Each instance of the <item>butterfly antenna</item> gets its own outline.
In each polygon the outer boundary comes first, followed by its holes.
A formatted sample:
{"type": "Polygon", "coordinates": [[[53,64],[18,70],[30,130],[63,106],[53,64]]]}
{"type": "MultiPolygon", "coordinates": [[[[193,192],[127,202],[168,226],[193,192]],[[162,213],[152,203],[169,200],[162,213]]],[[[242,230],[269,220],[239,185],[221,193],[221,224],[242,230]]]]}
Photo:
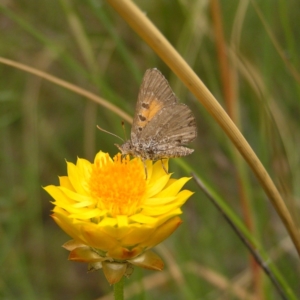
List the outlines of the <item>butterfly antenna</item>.
{"type": "Polygon", "coordinates": [[[97,125],[97,127],[99,130],[114,136],[120,139],[124,142],[124,140],[120,137],[119,136],[108,131],[104,129],[97,125]]]}
{"type": "Polygon", "coordinates": [[[127,141],[126,129],[125,128],[124,121],[122,121],[122,126],[124,133],[125,138],[127,141]]]}

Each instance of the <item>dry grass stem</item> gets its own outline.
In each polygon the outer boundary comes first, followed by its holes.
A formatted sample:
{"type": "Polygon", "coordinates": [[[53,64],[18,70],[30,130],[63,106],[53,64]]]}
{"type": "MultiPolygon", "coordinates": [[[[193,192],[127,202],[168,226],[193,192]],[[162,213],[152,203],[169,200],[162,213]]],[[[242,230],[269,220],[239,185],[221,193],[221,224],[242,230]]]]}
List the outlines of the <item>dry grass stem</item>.
{"type": "Polygon", "coordinates": [[[128,0],[106,0],[133,29],[137,33],[142,37],[145,41],[173,71],[196,97],[219,124],[248,163],[258,179],[273,205],[290,235],[297,250],[300,256],[300,239],[298,231],[288,210],[281,196],[272,180],[264,167],[246,140],[227,114],[215,98],[181,56],[139,8],[132,2],[128,0]]]}

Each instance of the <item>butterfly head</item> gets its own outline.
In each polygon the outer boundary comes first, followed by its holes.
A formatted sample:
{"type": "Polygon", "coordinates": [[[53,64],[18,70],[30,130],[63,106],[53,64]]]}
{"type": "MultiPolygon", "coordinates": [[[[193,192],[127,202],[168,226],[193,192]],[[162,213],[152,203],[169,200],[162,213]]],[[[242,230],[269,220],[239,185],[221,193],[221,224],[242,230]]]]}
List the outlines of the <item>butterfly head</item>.
{"type": "Polygon", "coordinates": [[[120,145],[116,144],[114,145],[121,151],[122,155],[133,154],[133,149],[132,145],[131,140],[127,140],[124,144],[120,145]]]}

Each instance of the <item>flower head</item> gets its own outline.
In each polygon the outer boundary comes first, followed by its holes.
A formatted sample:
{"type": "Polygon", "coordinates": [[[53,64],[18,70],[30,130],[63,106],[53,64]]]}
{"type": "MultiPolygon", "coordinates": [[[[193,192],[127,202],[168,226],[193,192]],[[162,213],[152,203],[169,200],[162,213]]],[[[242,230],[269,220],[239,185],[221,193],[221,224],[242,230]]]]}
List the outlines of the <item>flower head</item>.
{"type": "MultiPolygon", "coordinates": [[[[106,153],[100,151],[95,158],[94,163],[78,158],[77,164],[67,163],[68,169],[68,176],[59,177],[60,186],[49,185],[44,189],[55,199],[52,217],[55,221],[73,239],[63,246],[70,251],[69,259],[77,261],[90,262],[90,269],[96,269],[103,267],[104,272],[108,267],[106,274],[119,267],[121,276],[128,271],[131,263],[151,269],[163,269],[163,263],[152,251],[147,251],[168,237],[182,222],[178,215],[182,213],[180,208],[193,193],[187,190],[180,191],[183,186],[189,179],[185,177],[177,180],[170,178],[171,174],[167,174],[162,167],[162,162],[146,161],[147,173],[147,179],[145,179],[145,168],[143,163],[139,158],[129,159],[129,157],[122,158],[121,154],[117,154],[113,159],[106,153]]],[[[168,161],[164,160],[164,168],[168,169],[168,161]]],[[[111,279],[109,283],[113,283],[120,277],[116,279],[111,279]]]]}

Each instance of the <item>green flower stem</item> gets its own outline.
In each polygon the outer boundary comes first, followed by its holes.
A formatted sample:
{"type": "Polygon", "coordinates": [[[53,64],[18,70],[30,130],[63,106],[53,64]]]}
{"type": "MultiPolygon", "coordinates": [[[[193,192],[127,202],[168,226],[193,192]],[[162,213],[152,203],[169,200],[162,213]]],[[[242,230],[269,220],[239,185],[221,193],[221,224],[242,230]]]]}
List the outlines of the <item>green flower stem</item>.
{"type": "Polygon", "coordinates": [[[124,276],[123,276],[120,281],[114,284],[114,299],[117,300],[124,300],[124,276]]]}

